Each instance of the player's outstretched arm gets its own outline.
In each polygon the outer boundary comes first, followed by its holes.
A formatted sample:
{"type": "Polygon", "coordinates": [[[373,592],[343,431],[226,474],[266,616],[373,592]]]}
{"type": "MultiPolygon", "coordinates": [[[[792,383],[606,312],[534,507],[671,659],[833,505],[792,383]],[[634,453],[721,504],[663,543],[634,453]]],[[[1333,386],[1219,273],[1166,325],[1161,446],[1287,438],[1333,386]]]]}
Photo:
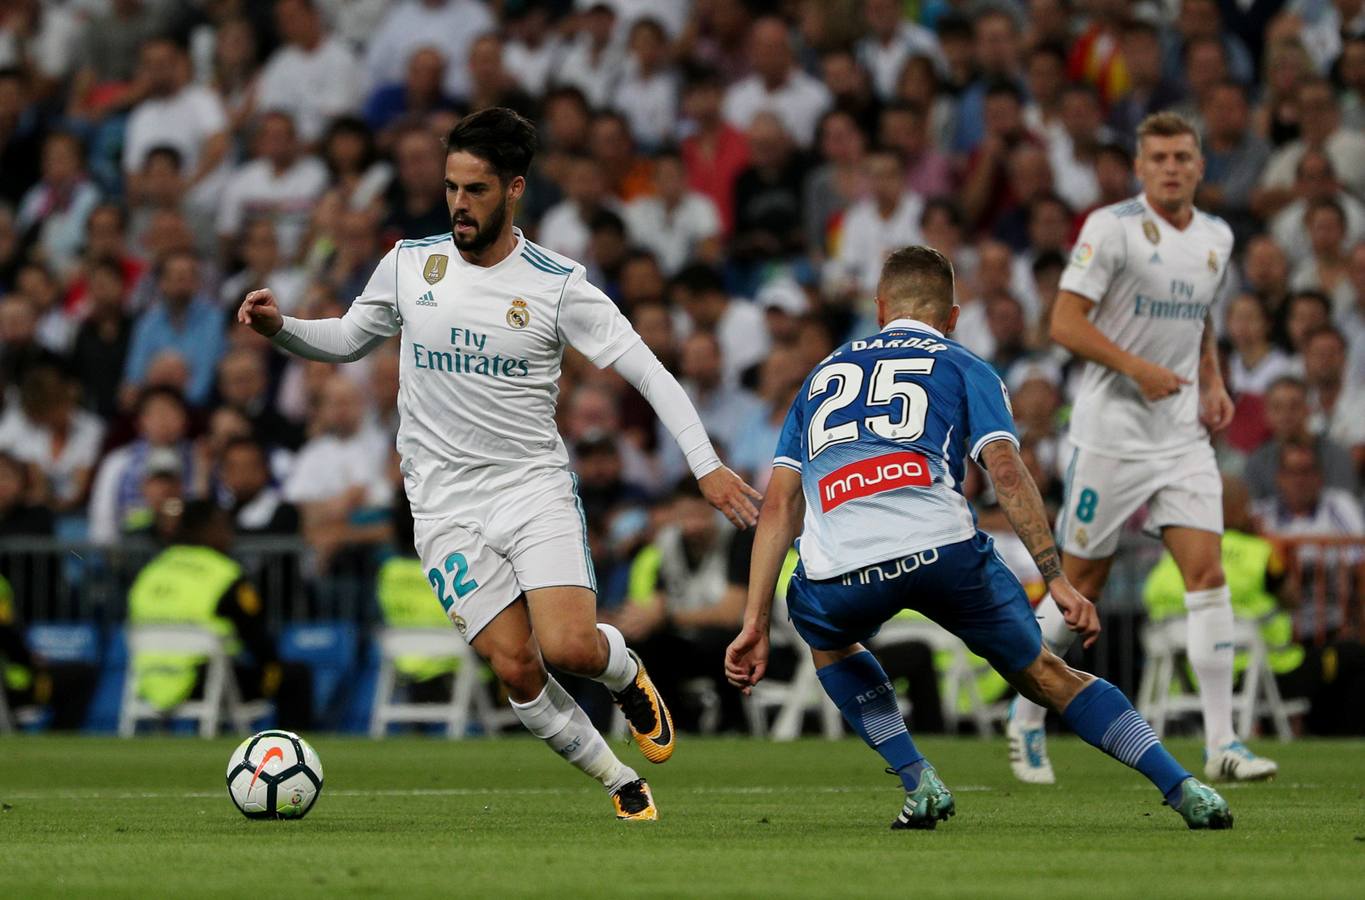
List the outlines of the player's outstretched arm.
{"type": "Polygon", "coordinates": [[[637,340],[610,365],[627,381],[632,384],[649,403],[682,450],[705,498],[737,527],[745,528],[754,524],[759,516],[753,502],[763,496],[721,462],[687,394],[643,342],[637,340]]]}
{"type": "Polygon", "coordinates": [[[765,676],[769,650],[769,631],[773,601],[781,568],[788,552],[800,531],[805,510],[800,473],[784,466],[775,466],[758,520],[751,560],[748,594],[742,630],[726,650],[725,667],[727,679],[746,694],[765,676]]]}
{"type": "Polygon", "coordinates": [[[1062,570],[1061,558],[1051,531],[1042,499],[1013,442],[1001,439],[987,444],[981,451],[979,458],[990,474],[997,498],[1011,525],[1032,556],[1069,628],[1083,635],[1085,647],[1092,646],[1101,630],[1097,613],[1092,603],[1072,586],[1062,570]]]}
{"type": "Polygon", "coordinates": [[[1125,375],[1134,381],[1148,401],[1156,401],[1176,393],[1190,382],[1168,369],[1122,349],[1090,321],[1088,314],[1095,304],[1092,300],[1071,291],[1062,290],[1058,293],[1050,324],[1050,338],[1078,357],[1094,362],[1125,375]]]}
{"type": "MultiPolygon", "coordinates": [[[[388,335],[376,334],[363,327],[356,316],[349,311],[345,317],[320,320],[303,320],[282,316],[271,290],[263,289],[247,294],[237,314],[238,322],[269,338],[279,347],[304,358],[331,363],[352,362],[362,357],[387,339],[388,335]]],[[[357,311],[358,304],[351,307],[357,311]]]]}

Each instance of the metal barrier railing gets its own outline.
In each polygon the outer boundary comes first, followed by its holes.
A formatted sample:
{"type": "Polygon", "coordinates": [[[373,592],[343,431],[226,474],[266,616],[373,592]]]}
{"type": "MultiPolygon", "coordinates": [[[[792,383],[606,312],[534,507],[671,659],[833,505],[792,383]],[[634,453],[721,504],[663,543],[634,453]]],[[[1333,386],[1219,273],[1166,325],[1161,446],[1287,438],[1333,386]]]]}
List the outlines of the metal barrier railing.
{"type": "Polygon", "coordinates": [[[1340,637],[1365,642],[1365,537],[1324,536],[1276,537],[1275,542],[1287,567],[1287,603],[1293,616],[1296,641],[1321,645],[1340,637]]]}
{"type": "MultiPolygon", "coordinates": [[[[27,622],[58,622],[81,621],[113,626],[126,619],[128,591],[141,568],[159,551],[151,542],[129,540],[108,547],[81,541],[40,538],[7,538],[0,541],[0,572],[9,582],[20,618],[27,622]]],[[[374,590],[375,560],[370,552],[357,552],[329,572],[319,572],[309,547],[301,538],[292,537],[242,538],[232,547],[232,554],[261,593],[269,625],[276,633],[284,623],[327,619],[367,623],[375,620],[374,590]]]]}

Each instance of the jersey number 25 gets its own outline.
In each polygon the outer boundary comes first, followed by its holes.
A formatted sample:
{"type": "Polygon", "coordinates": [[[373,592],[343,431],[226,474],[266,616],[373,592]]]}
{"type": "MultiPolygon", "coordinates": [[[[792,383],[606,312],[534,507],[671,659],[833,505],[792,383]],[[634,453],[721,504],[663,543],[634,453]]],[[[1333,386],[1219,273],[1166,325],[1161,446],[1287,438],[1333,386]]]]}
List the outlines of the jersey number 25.
{"type": "MultiPolygon", "coordinates": [[[[875,434],[886,439],[912,441],[923,434],[928,405],[928,393],[917,383],[896,380],[902,375],[926,375],[932,372],[936,360],[932,358],[884,359],[877,362],[872,372],[865,401],[868,407],[891,404],[898,399],[902,401],[899,420],[887,415],[866,416],[862,423],[875,434]]],[[[838,385],[819,405],[811,418],[808,429],[809,458],[813,459],[827,447],[856,440],[859,433],[856,419],[827,428],[826,423],[832,413],[853,403],[862,391],[864,372],[862,366],[841,361],[822,368],[810,382],[808,401],[828,392],[835,381],[838,385]]]]}

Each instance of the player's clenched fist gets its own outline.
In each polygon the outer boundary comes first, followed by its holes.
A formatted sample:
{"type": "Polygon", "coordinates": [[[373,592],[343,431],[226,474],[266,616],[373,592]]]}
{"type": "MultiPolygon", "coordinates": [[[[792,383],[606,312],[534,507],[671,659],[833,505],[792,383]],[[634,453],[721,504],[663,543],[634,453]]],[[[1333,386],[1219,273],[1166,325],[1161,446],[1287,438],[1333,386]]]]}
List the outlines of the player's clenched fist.
{"type": "Polygon", "coordinates": [[[1062,578],[1049,583],[1050,594],[1060,610],[1069,629],[1081,635],[1084,647],[1089,648],[1094,644],[1101,630],[1098,614],[1093,603],[1072,586],[1069,582],[1062,578]]]}
{"type": "Polygon", "coordinates": [[[240,323],[267,337],[273,336],[282,328],[283,318],[272,292],[268,288],[249,292],[240,307],[237,318],[240,323]]]}
{"type": "Polygon", "coordinates": [[[1165,367],[1140,359],[1139,363],[1129,375],[1136,382],[1145,399],[1150,402],[1160,400],[1177,393],[1183,386],[1192,383],[1165,367]]]}
{"type": "Polygon", "coordinates": [[[756,524],[758,513],[753,501],[763,498],[761,494],[730,469],[722,466],[699,479],[699,485],[706,500],[714,507],[724,513],[736,527],[743,529],[756,524]]]}
{"type": "Polygon", "coordinates": [[[769,650],[769,638],[765,631],[753,628],[745,627],[727,649],[725,659],[725,673],[729,682],[742,690],[745,695],[764,677],[769,650]]]}

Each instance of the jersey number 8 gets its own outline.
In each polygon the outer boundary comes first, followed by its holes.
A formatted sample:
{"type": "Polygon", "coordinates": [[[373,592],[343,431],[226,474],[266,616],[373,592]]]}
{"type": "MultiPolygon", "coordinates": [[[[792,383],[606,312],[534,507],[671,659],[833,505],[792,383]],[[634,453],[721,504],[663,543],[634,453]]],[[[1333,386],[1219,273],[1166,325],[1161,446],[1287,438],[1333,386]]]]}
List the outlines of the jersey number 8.
{"type": "MultiPolygon", "coordinates": [[[[898,421],[890,415],[867,416],[862,423],[876,435],[892,440],[914,441],[923,434],[928,404],[928,394],[919,384],[897,380],[898,376],[910,374],[925,375],[932,373],[935,362],[933,358],[884,359],[877,362],[872,373],[865,401],[867,406],[887,405],[898,399],[903,401],[898,421]]],[[[808,395],[811,400],[829,390],[832,382],[838,381],[838,386],[818,407],[811,419],[808,431],[809,458],[813,459],[827,447],[856,440],[859,434],[857,421],[848,421],[828,428],[825,424],[832,413],[853,403],[861,393],[864,374],[863,368],[853,363],[833,363],[820,370],[812,380],[808,395]]]]}

